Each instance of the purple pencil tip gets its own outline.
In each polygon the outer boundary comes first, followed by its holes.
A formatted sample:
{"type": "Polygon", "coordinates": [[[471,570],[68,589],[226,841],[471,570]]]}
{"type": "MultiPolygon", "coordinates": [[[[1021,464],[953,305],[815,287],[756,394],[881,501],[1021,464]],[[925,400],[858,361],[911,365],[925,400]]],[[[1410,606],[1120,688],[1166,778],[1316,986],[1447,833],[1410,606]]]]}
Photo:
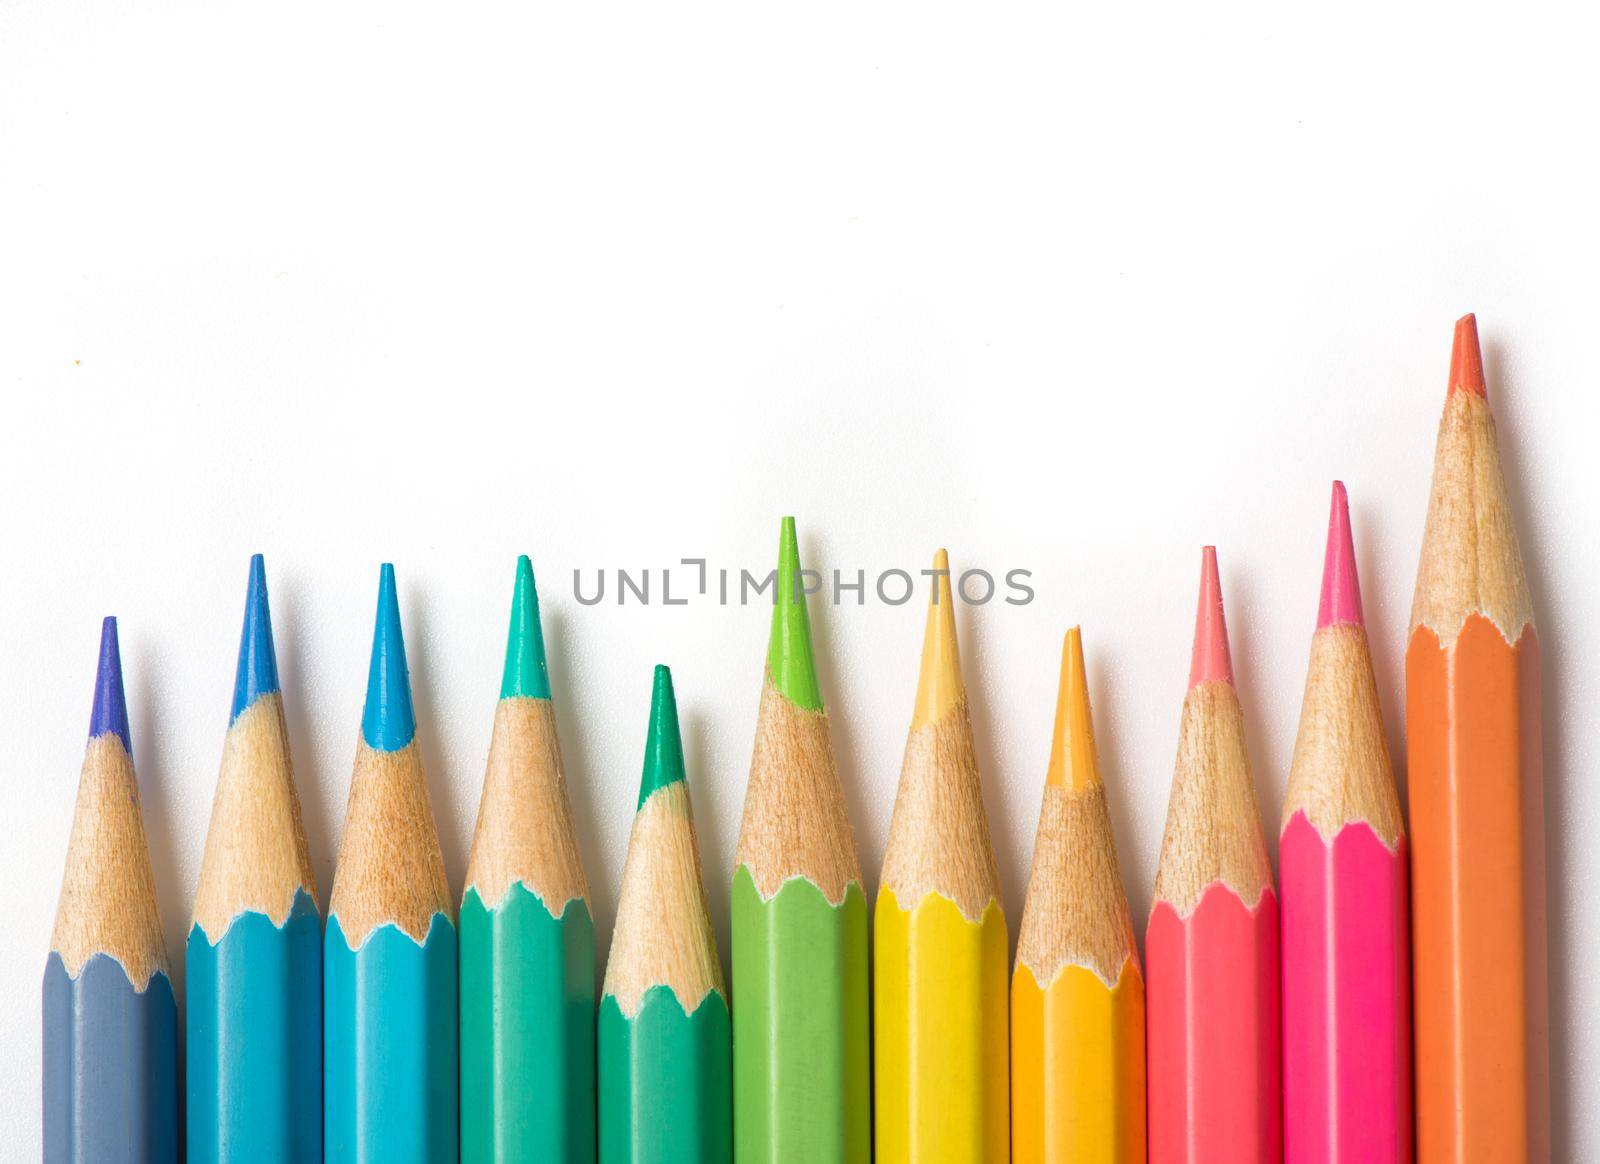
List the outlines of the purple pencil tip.
{"type": "Polygon", "coordinates": [[[126,750],[131,754],[131,743],[124,690],[116,620],[114,616],[104,618],[89,735],[91,740],[107,733],[114,733],[119,736],[126,750]]]}

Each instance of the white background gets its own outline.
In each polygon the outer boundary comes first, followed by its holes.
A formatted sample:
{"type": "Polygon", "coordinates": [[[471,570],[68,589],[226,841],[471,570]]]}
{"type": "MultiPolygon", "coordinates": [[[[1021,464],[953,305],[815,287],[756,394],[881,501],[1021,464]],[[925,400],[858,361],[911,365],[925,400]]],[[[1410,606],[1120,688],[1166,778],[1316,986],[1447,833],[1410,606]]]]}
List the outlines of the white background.
{"type": "MultiPolygon", "coordinates": [[[[1064,628],[1081,620],[1125,878],[1137,916],[1147,910],[1183,691],[1201,543],[1216,541],[1264,816],[1274,836],[1317,596],[1329,480],[1347,480],[1392,744],[1399,749],[1401,654],[1454,318],[1476,310],[1544,643],[1558,1140],[1567,1159],[1600,1155],[1596,888],[1597,522],[1597,88],[1589,38],[1507,8],[1429,13],[1107,5],[1073,13],[914,5],[277,4],[12,0],[0,7],[0,778],[5,886],[0,902],[0,1143],[38,1142],[38,977],[44,964],[90,702],[99,617],[119,614],[138,772],[176,979],[227,715],[249,552],[265,551],[298,779],[323,901],[331,881],[363,695],[378,562],[396,562],[424,754],[448,869],[459,892],[500,675],[514,554],[531,553],[540,579],[559,724],[605,951],[638,776],[652,663],[670,662],[677,678],[713,912],[726,950],[727,891],[767,632],[763,608],[578,605],[574,569],[659,569],[687,556],[764,573],[773,560],[779,514],[796,513],[810,567],[916,571],[943,544],[958,568],[1032,569],[1036,601],[963,610],[959,628],[1012,934],[1023,898],[1064,628]]],[[[876,882],[916,677],[923,611],[869,602],[813,611],[825,691],[869,890],[876,882]]]]}

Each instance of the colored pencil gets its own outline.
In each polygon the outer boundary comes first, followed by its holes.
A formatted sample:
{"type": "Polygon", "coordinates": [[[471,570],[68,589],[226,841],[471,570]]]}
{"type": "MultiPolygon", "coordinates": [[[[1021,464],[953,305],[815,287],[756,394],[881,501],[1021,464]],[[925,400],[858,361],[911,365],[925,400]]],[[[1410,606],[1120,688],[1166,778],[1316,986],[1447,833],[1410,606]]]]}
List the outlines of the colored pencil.
{"type": "Polygon", "coordinates": [[[291,767],[262,556],[252,557],[232,704],[187,946],[186,1114],[188,1161],[318,1160],[322,1150],[322,930],[316,888],[291,767]]]}
{"type": "Polygon", "coordinates": [[[1474,316],[1458,321],[1415,593],[1406,663],[1408,760],[1412,853],[1417,1151],[1423,1160],[1545,1160],[1550,1153],[1544,857],[1538,638],[1490,413],[1474,316]]]}
{"type": "Polygon", "coordinates": [[[1189,689],[1183,705],[1178,752],[1146,941],[1149,1156],[1154,1163],[1278,1161],[1282,1144],[1279,912],[1245,744],[1243,714],[1235,689],[1214,548],[1205,547],[1189,689]]]}
{"type": "Polygon", "coordinates": [[[1334,483],[1320,603],[1298,733],[1283,808],[1280,854],[1282,893],[1284,1147],[1289,1164],[1316,1164],[1344,1160],[1394,1164],[1412,1159],[1408,888],[1404,829],[1385,737],[1365,629],[1345,489],[1334,483]]]}
{"type": "Polygon", "coordinates": [[[1131,915],[1122,882],[1094,737],[1080,631],[1074,626],[1064,641],[1054,733],[1012,983],[1012,1160],[1019,1164],[1143,1164],[1146,1149],[1144,989],[1131,915]]]}
{"type": "Polygon", "coordinates": [[[115,618],[107,617],[103,624],[93,708],[57,913],[43,983],[43,1158],[47,1164],[88,1164],[113,1159],[145,1164],[177,1160],[177,1016],[134,770],[115,618]]]}
{"type": "Polygon", "coordinates": [[[936,554],[918,692],[891,823],[875,913],[875,1158],[883,1164],[935,1160],[952,1163],[1005,1160],[1008,1152],[1008,941],[960,669],[947,554],[936,554]]]}
{"type": "Polygon", "coordinates": [[[525,555],[518,560],[503,677],[460,914],[461,1150],[462,1161],[594,1161],[595,1148],[595,941],[586,879],[579,855],[558,743],[532,565],[525,555]]]}
{"type": "Polygon", "coordinates": [[[670,670],[656,667],[640,794],[632,827],[598,1021],[599,1160],[604,1164],[725,1164],[732,1155],[731,1034],[726,988],[707,910],[670,670]]]}
{"type": "Polygon", "coordinates": [[[444,868],[423,773],[392,565],[382,565],[367,694],[342,841],[331,896],[325,943],[325,1155],[330,1161],[397,1162],[453,1159],[457,1152],[457,940],[444,868]]]}
{"type": "Polygon", "coordinates": [[[732,885],[733,1044],[736,1157],[742,1164],[803,1160],[820,1164],[863,1164],[871,1158],[867,912],[858,859],[829,740],[828,719],[818,685],[793,517],[781,522],[776,591],[752,762],[732,885]]]}

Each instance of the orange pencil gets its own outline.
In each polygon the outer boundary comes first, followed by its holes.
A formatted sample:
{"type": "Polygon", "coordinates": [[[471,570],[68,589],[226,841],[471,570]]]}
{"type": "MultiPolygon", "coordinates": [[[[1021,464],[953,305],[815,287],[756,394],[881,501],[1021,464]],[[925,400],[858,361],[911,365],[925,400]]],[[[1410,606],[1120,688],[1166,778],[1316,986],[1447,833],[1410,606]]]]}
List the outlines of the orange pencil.
{"type": "Polygon", "coordinates": [[[1130,912],[1121,877],[1095,745],[1080,631],[1069,630],[1063,648],[1054,737],[1035,842],[1032,871],[1020,929],[1012,991],[1012,1162],[1018,1164],[1144,1164],[1146,1144],[1144,986],[1130,912]]]}
{"type": "Polygon", "coordinates": [[[1526,579],[1503,480],[1473,315],[1458,320],[1411,620],[1406,666],[1408,750],[1412,853],[1416,1122],[1418,1154],[1422,1161],[1493,1161],[1499,1163],[1549,1159],[1546,939],[1538,645],[1526,579]]]}

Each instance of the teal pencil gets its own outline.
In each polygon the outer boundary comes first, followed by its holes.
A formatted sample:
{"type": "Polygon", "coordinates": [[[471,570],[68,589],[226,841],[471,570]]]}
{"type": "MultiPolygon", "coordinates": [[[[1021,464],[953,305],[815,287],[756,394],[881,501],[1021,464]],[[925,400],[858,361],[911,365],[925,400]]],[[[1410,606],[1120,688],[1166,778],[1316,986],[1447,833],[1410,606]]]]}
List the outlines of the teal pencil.
{"type": "Polygon", "coordinates": [[[518,561],[504,672],[461,910],[461,1154],[464,1164],[514,1161],[593,1164],[595,1152],[595,946],[586,881],[578,852],[557,740],[532,566],[526,555],[518,561]]]}
{"type": "Polygon", "coordinates": [[[324,1151],[328,1161],[370,1164],[426,1164],[454,1159],[457,1152],[457,943],[445,873],[420,760],[392,566],[383,565],[368,688],[342,844],[332,892],[325,943],[324,1046],[324,1151]]]}
{"type": "Polygon", "coordinates": [[[252,558],[232,706],[187,947],[187,1145],[190,1164],[218,1161],[317,1161],[322,1151],[322,932],[314,878],[290,763],[262,557],[252,558]]]}

